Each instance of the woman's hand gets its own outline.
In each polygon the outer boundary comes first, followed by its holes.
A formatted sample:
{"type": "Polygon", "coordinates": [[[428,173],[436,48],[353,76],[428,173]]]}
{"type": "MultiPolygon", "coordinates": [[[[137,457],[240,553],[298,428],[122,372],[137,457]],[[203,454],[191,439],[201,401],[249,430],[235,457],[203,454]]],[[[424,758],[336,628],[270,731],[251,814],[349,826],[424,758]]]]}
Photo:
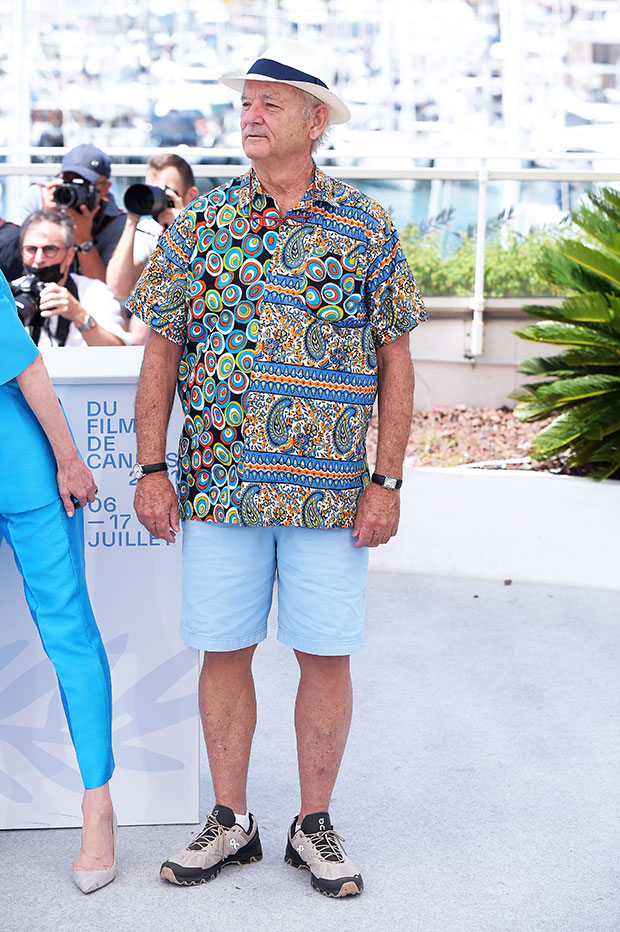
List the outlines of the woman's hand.
{"type": "Polygon", "coordinates": [[[66,513],[70,518],[75,513],[75,509],[83,507],[89,502],[94,502],[98,490],[92,473],[76,452],[67,463],[59,463],[57,475],[57,485],[66,513]]]}

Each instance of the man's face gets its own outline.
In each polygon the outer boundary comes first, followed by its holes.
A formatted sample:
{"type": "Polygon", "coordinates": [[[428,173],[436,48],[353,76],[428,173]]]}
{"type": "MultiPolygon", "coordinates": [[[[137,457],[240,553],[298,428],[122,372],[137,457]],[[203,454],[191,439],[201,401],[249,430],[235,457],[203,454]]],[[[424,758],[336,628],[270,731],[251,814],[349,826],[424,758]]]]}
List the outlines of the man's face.
{"type": "Polygon", "coordinates": [[[147,170],[145,177],[146,184],[168,188],[177,193],[181,198],[185,207],[192,199],[191,195],[188,199],[187,193],[184,189],[184,183],[180,172],[174,166],[168,166],[158,171],[151,169],[147,170]]]}
{"type": "MultiPolygon", "coordinates": [[[[111,187],[111,183],[105,176],[100,175],[95,182],[92,182],[96,188],[97,192],[97,204],[99,204],[111,187]]],[[[64,184],[65,183],[70,182],[76,179],[90,183],[75,172],[61,172],[60,176],[64,184]]]]}
{"type": "Polygon", "coordinates": [[[27,228],[22,247],[23,263],[36,269],[61,264],[61,283],[63,283],[74,257],[75,251],[73,247],[67,247],[61,228],[56,224],[45,221],[27,228]]]}
{"type": "Polygon", "coordinates": [[[281,160],[309,156],[313,140],[319,136],[327,120],[327,107],[320,107],[312,111],[307,117],[303,116],[304,100],[297,88],[276,82],[246,81],[242,95],[241,129],[244,152],[254,163],[272,159],[281,160]]]}

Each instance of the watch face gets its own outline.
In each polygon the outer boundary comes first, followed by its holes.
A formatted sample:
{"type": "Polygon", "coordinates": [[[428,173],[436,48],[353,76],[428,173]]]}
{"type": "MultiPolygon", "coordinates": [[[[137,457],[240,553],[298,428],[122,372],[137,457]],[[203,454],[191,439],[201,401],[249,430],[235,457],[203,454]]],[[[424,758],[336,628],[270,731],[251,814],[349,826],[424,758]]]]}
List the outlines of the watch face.
{"type": "Polygon", "coordinates": [[[144,474],[141,464],[137,463],[132,467],[131,473],[134,479],[139,479],[143,478],[144,474]]]}
{"type": "Polygon", "coordinates": [[[397,487],[397,480],[393,477],[385,477],[383,485],[384,485],[384,488],[395,490],[397,487]]]}

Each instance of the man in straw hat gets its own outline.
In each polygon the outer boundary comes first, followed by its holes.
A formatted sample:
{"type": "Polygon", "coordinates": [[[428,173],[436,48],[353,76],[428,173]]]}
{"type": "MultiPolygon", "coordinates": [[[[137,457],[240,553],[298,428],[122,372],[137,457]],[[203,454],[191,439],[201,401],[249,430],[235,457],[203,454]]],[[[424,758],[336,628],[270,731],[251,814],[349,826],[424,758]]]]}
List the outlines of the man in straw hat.
{"type": "Polygon", "coordinates": [[[288,833],[285,860],[294,867],[309,869],[312,886],[326,896],[341,897],[362,892],[362,879],[332,827],[328,807],[348,735],[352,704],[349,655],[361,649],[368,548],[387,542],[397,531],[403,458],[409,431],[413,386],[408,332],[427,316],[389,216],[376,202],[318,170],[311,155],[330,124],[349,120],[348,108],[330,88],[329,65],[321,51],[293,41],[279,41],[243,75],[221,80],[241,93],[241,133],[251,170],[192,202],[165,233],[128,303],[131,311],[150,326],[136,403],[139,466],[135,505],[138,517],[154,536],[172,542],[183,521],[183,599],[181,633],[187,643],[204,651],[199,700],[216,804],[199,836],[161,865],[162,878],[187,886],[213,879],[224,865],[249,863],[263,856],[256,821],[246,806],[246,781],[257,712],[251,665],[256,645],[265,638],[275,573],[278,579],[278,639],[294,649],[301,673],[295,711],[301,805],[288,833]],[[179,448],[177,494],[166,475],[165,436],[176,383],[185,416],[179,448]],[[375,474],[369,476],[364,445],[376,390],[380,422],[375,474]]]}

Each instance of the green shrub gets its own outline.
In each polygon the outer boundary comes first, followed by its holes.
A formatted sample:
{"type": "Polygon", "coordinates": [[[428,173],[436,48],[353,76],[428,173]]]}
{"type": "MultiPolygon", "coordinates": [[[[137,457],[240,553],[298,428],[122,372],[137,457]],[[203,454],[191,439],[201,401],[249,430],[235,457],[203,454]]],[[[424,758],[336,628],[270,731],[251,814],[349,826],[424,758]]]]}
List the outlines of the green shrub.
{"type": "Polygon", "coordinates": [[[554,419],[533,438],[531,445],[533,456],[541,461],[565,452],[569,467],[593,466],[592,478],[606,478],[620,471],[620,194],[611,188],[589,193],[589,201],[572,213],[572,221],[582,232],[582,237],[560,239],[545,252],[544,275],[554,286],[571,292],[560,305],[547,308],[532,306],[524,308],[530,315],[541,319],[515,332],[524,339],[567,347],[556,356],[528,358],[519,367],[522,373],[544,379],[526,385],[512,396],[519,402],[513,413],[522,420],[533,421],[555,415],[554,419]]]}
{"type": "MultiPolygon", "coordinates": [[[[499,225],[488,238],[485,254],[485,295],[489,297],[536,295],[541,296],[561,294],[561,289],[544,277],[545,253],[554,240],[556,234],[546,231],[532,231],[525,236],[499,225]]],[[[471,233],[452,234],[458,241],[455,247],[445,246],[446,233],[431,223],[424,229],[411,225],[404,229],[401,238],[404,251],[423,295],[456,295],[465,296],[473,294],[476,239],[471,233]]]]}

